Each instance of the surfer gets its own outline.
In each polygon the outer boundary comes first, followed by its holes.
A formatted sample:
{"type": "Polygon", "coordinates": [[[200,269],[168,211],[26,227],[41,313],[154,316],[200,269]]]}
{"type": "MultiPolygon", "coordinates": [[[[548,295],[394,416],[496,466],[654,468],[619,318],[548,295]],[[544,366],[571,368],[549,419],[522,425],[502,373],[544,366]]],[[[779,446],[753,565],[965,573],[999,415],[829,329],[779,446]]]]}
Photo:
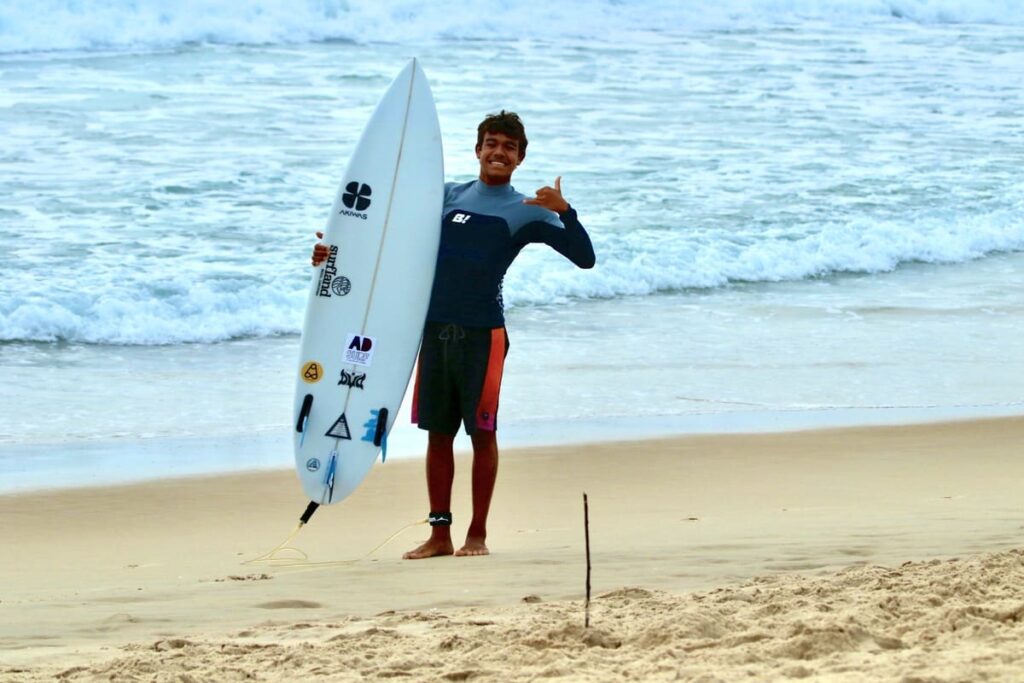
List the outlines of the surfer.
{"type": "MultiPolygon", "coordinates": [[[[476,150],[480,170],[478,179],[465,183],[446,183],[437,266],[417,369],[413,399],[413,421],[428,433],[426,475],[430,509],[431,536],[426,542],[403,556],[410,560],[444,555],[473,556],[488,554],[486,524],[498,470],[497,423],[498,402],[504,359],[509,348],[502,301],[502,280],[509,266],[527,243],[546,243],[582,269],[595,265],[595,255],[589,236],[561,191],[561,176],[529,197],[515,191],[510,183],[512,175],[525,158],[528,141],[520,117],[504,110],[486,117],[478,126],[476,150]],[[451,495],[454,472],[453,442],[461,423],[471,438],[474,453],[472,469],[472,517],[464,545],[456,552],[451,537],[451,495]]],[[[319,265],[329,254],[327,245],[319,243],[314,246],[313,265],[319,265]]]]}

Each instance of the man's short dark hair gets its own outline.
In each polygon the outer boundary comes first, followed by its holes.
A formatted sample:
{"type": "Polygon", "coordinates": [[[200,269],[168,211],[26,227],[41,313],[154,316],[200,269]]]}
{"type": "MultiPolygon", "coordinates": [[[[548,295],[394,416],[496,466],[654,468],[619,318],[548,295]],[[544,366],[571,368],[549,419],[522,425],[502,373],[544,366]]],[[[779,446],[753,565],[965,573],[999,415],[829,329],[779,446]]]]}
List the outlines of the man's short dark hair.
{"type": "Polygon", "coordinates": [[[499,134],[504,134],[517,140],[519,144],[519,155],[520,159],[524,158],[528,142],[523,124],[519,116],[513,112],[502,110],[498,113],[487,115],[478,127],[477,149],[481,148],[486,133],[499,134]]]}

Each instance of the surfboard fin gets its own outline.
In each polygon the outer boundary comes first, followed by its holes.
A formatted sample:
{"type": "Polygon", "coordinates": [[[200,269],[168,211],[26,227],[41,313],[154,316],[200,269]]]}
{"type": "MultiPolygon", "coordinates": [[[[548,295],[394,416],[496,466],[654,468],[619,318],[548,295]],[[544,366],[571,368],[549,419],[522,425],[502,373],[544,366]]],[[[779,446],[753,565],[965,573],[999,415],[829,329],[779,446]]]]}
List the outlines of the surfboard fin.
{"type": "Polygon", "coordinates": [[[387,425],[388,411],[387,407],[381,407],[378,413],[373,441],[373,445],[380,447],[385,437],[387,425]]]}
{"type": "Polygon", "coordinates": [[[301,433],[305,432],[306,421],[310,413],[312,404],[314,398],[312,394],[306,394],[297,418],[296,427],[296,431],[301,433]]]}
{"type": "Polygon", "coordinates": [[[327,502],[329,503],[333,502],[333,493],[335,481],[336,467],[338,454],[336,450],[331,453],[330,461],[325,476],[324,483],[328,488],[327,494],[328,492],[327,502]]]}
{"type": "Polygon", "coordinates": [[[387,427],[388,409],[385,407],[381,407],[378,413],[374,438],[373,445],[381,447],[381,463],[386,462],[387,444],[387,427]]]}

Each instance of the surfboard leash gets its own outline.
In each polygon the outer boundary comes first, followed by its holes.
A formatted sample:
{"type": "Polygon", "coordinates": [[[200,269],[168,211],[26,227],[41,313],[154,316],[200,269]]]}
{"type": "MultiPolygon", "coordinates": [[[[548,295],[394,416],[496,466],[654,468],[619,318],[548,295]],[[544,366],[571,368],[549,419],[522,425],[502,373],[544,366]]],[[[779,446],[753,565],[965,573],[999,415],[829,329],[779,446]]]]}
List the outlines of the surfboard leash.
{"type": "Polygon", "coordinates": [[[283,542],[270,551],[252,559],[244,561],[242,565],[264,564],[276,567],[296,567],[319,568],[357,563],[368,558],[410,528],[429,523],[429,518],[424,518],[406,525],[393,533],[361,557],[345,560],[310,562],[307,553],[300,549],[289,544],[306,524],[321,504],[314,501],[310,501],[300,519],[299,523],[283,542]],[[286,557],[285,553],[294,553],[286,557]]]}
{"type": "Polygon", "coordinates": [[[299,522],[295,528],[283,542],[270,551],[252,559],[244,561],[242,565],[256,564],[260,563],[275,564],[281,561],[295,561],[294,558],[283,558],[278,556],[278,552],[293,551],[299,555],[298,562],[308,559],[308,555],[300,549],[292,547],[285,547],[290,543],[312,516],[318,508],[320,504],[312,500],[307,506],[300,518],[299,522]]]}

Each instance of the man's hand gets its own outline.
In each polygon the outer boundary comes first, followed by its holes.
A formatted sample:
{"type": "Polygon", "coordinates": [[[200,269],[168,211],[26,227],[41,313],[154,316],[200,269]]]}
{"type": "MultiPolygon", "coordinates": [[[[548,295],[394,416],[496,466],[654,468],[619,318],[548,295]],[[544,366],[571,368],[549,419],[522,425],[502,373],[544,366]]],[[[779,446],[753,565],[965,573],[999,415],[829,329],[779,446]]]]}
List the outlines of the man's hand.
{"type": "Polygon", "coordinates": [[[524,200],[524,204],[540,206],[560,214],[568,209],[569,205],[562,195],[560,184],[561,176],[556,177],[554,187],[546,186],[537,190],[534,198],[524,200]]]}
{"type": "MultiPolygon", "coordinates": [[[[319,242],[314,245],[312,256],[312,265],[315,267],[320,265],[329,255],[329,249],[327,245],[319,242]]],[[[315,234],[318,239],[322,239],[324,234],[318,230],[315,234]]]]}

